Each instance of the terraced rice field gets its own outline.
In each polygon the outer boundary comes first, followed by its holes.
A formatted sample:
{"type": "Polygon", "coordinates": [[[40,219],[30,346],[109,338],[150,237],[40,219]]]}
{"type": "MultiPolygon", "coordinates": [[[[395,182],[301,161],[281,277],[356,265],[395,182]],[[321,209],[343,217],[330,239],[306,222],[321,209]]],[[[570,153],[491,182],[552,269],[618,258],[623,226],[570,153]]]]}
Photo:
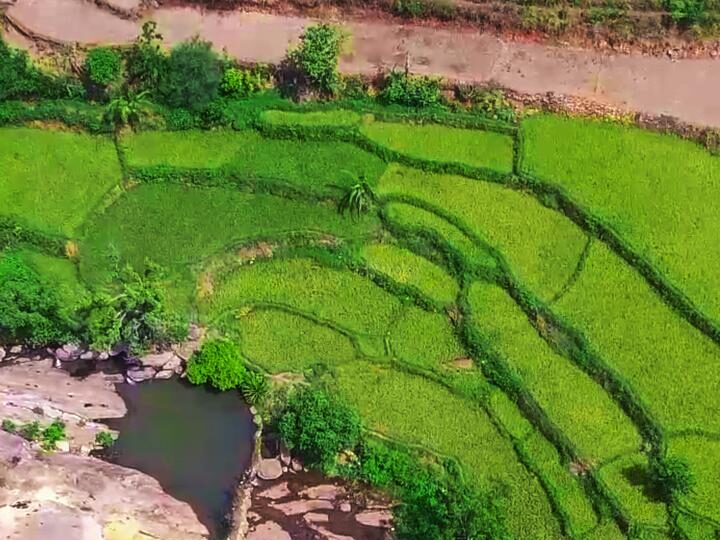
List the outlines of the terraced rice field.
{"type": "Polygon", "coordinates": [[[68,259],[27,246],[19,254],[70,302],[111,278],[114,260],[141,268],[150,260],[168,270],[167,288],[176,308],[208,328],[236,340],[249,361],[278,378],[316,375],[357,407],[372,433],[457,461],[467,479],[479,487],[502,486],[507,496],[510,529],[517,540],[711,539],[720,533],[720,308],[717,233],[720,228],[720,160],[693,143],[628,127],[542,115],[522,121],[521,136],[434,124],[383,122],[349,110],[305,112],[265,111],[260,117],[265,126],[322,131],[321,140],[268,138],[272,130],[143,132],[113,138],[37,129],[0,129],[0,196],[13,199],[0,213],[41,233],[69,239],[68,259]],[[650,485],[649,457],[660,454],[684,459],[696,480],[695,490],[669,501],[650,485]],[[363,180],[378,196],[372,211],[357,220],[336,211],[343,192],[363,180]],[[602,227],[580,227],[579,214],[602,227]],[[390,154],[404,163],[385,162],[390,154]]]}

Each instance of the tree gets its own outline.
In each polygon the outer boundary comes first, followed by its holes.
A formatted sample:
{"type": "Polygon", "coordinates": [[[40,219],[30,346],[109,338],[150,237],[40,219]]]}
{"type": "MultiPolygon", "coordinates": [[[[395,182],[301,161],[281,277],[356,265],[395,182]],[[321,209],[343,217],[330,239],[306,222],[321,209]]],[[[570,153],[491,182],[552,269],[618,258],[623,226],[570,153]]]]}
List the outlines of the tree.
{"type": "Polygon", "coordinates": [[[110,349],[120,344],[126,345],[132,352],[142,352],[152,345],[164,346],[181,340],[186,336],[187,326],[179,317],[167,311],[162,290],[161,281],[163,275],[159,267],[148,263],[146,270],[141,274],[127,266],[118,273],[119,284],[96,294],[86,313],[86,338],[93,348],[100,350],[110,349]]]}
{"type": "Polygon", "coordinates": [[[355,450],[361,439],[361,424],[359,414],[343,401],[321,389],[306,388],[298,391],[290,397],[287,406],[278,423],[279,432],[283,441],[289,449],[297,450],[308,464],[327,471],[334,465],[337,455],[344,450],[355,450]]]}
{"type": "Polygon", "coordinates": [[[241,391],[247,403],[252,406],[256,406],[262,403],[269,393],[270,387],[267,377],[263,373],[248,370],[241,384],[241,391]]]}
{"type": "Polygon", "coordinates": [[[135,88],[153,93],[157,92],[161,80],[167,69],[167,58],[161,48],[162,36],[157,30],[157,23],[153,21],[146,21],[142,27],[142,33],[138,37],[127,55],[127,73],[129,84],[135,88]]]}
{"type": "Polygon", "coordinates": [[[162,97],[166,104],[172,107],[184,108],[195,111],[202,111],[214,100],[218,93],[219,84],[222,76],[222,68],[220,58],[212,49],[210,43],[194,39],[187,42],[182,43],[172,49],[167,62],[167,70],[162,77],[160,86],[162,97]]]}
{"type": "Polygon", "coordinates": [[[97,47],[89,51],[85,61],[85,69],[88,77],[92,83],[104,88],[117,81],[120,77],[122,69],[122,59],[119,53],[108,47],[97,47]]]}
{"type": "Polygon", "coordinates": [[[331,96],[336,94],[339,88],[340,78],[338,70],[338,63],[343,44],[346,40],[345,34],[336,26],[325,23],[321,23],[307,28],[301,37],[299,46],[289,52],[288,59],[304,76],[311,87],[322,94],[331,96]]]}
{"type": "Polygon", "coordinates": [[[118,96],[112,99],[108,105],[105,112],[105,117],[118,129],[126,125],[134,127],[138,124],[142,115],[150,104],[146,98],[149,92],[145,91],[137,93],[130,90],[127,94],[118,96]]]}
{"type": "Polygon", "coordinates": [[[355,219],[359,219],[361,215],[369,212],[377,201],[377,197],[368,183],[364,180],[356,183],[350,187],[341,200],[338,208],[340,213],[344,215],[347,211],[355,219]]]}
{"type": "Polygon", "coordinates": [[[230,341],[222,339],[214,339],[204,343],[200,350],[193,354],[188,364],[187,373],[188,380],[194,384],[209,384],[218,390],[225,391],[239,387],[244,381],[247,373],[242,358],[241,353],[237,345],[230,341]]]}
{"type": "Polygon", "coordinates": [[[0,255],[0,319],[0,341],[7,343],[24,343],[34,346],[54,345],[69,340],[72,336],[73,323],[55,293],[42,282],[38,274],[14,254],[0,255]]]}
{"type": "Polygon", "coordinates": [[[692,492],[696,483],[696,480],[688,463],[681,458],[675,457],[667,457],[654,460],[651,466],[651,478],[654,484],[667,500],[671,500],[675,496],[688,494],[692,492]]]}

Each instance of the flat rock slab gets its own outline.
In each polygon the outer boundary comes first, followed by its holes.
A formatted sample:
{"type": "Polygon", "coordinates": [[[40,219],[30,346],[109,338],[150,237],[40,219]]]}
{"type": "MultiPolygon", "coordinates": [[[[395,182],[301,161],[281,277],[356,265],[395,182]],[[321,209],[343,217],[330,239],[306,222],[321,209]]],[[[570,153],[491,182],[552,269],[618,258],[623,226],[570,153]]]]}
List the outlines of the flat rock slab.
{"type": "Polygon", "coordinates": [[[270,487],[257,494],[258,497],[274,500],[278,500],[287,497],[291,495],[291,491],[289,490],[287,482],[283,482],[276,485],[270,487]]]}
{"type": "Polygon", "coordinates": [[[345,490],[341,487],[329,484],[327,485],[323,485],[313,486],[300,491],[299,495],[311,499],[319,499],[333,501],[345,494],[345,490]]]}
{"type": "Polygon", "coordinates": [[[320,510],[329,510],[333,509],[333,505],[330,501],[316,500],[296,500],[285,503],[273,505],[273,508],[287,515],[293,515],[304,514],[320,510]]]}
{"type": "Polygon", "coordinates": [[[254,530],[249,532],[246,540],[292,540],[291,536],[278,524],[271,522],[266,522],[257,526],[254,530]]]}
{"type": "Polygon", "coordinates": [[[4,481],[0,496],[0,524],[4,540],[102,540],[105,526],[122,519],[129,519],[141,525],[141,530],[152,537],[177,540],[206,540],[208,530],[201,524],[188,504],[176,500],[165,493],[156,480],[142,473],[88,457],[68,454],[37,454],[22,438],[0,431],[0,476],[4,481]]]}
{"type": "Polygon", "coordinates": [[[355,515],[355,518],[357,522],[370,527],[386,527],[391,523],[392,515],[390,511],[386,510],[373,510],[361,512],[355,515]]]}

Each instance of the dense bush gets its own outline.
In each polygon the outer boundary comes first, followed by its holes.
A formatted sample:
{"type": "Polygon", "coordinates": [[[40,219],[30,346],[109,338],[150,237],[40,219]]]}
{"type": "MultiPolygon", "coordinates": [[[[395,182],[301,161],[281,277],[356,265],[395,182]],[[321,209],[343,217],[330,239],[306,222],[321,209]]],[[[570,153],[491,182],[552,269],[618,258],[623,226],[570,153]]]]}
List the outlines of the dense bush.
{"type": "Polygon", "coordinates": [[[662,459],[654,460],[651,466],[651,478],[656,488],[667,500],[671,500],[674,496],[689,494],[694,488],[696,480],[689,465],[685,460],[675,457],[667,457],[662,459]]]}
{"type": "Polygon", "coordinates": [[[204,343],[201,349],[192,356],[188,364],[187,373],[188,380],[195,385],[208,384],[221,391],[225,391],[239,387],[246,378],[247,372],[242,359],[241,353],[237,345],[231,341],[220,339],[214,339],[204,343]]]}
{"type": "Polygon", "coordinates": [[[157,24],[153,21],[148,21],[143,24],[141,35],[137,39],[127,54],[127,75],[130,85],[140,90],[144,90],[156,95],[162,77],[167,69],[167,58],[161,49],[162,35],[157,32],[157,24]]]}
{"type": "Polygon", "coordinates": [[[65,439],[66,439],[65,423],[55,420],[49,426],[43,429],[40,436],[42,440],[42,446],[44,449],[49,451],[55,449],[56,443],[65,439]]]}
{"type": "Polygon", "coordinates": [[[358,413],[337,397],[319,389],[308,388],[298,391],[290,397],[285,411],[279,420],[278,427],[281,437],[287,447],[298,452],[309,465],[327,470],[333,467],[339,452],[356,449],[361,437],[361,425],[358,413]]]}
{"type": "Polygon", "coordinates": [[[237,99],[247,97],[263,89],[268,83],[268,73],[261,67],[257,67],[252,69],[248,69],[233,67],[229,67],[224,71],[220,87],[222,94],[228,97],[237,99]]]}
{"type": "Polygon", "coordinates": [[[455,97],[461,102],[469,105],[473,111],[494,120],[511,123],[516,120],[516,115],[512,105],[501,89],[481,89],[471,85],[458,85],[455,89],[455,97]]]}
{"type": "Polygon", "coordinates": [[[161,75],[160,82],[160,94],[165,103],[170,106],[183,108],[193,111],[202,111],[215,99],[218,94],[222,73],[222,68],[220,58],[212,48],[210,43],[195,39],[178,45],[172,49],[168,59],[166,72],[161,75]]]}
{"type": "Polygon", "coordinates": [[[107,431],[101,431],[96,433],[95,440],[95,444],[99,446],[104,449],[110,448],[115,442],[115,439],[111,433],[107,431]]]}
{"type": "Polygon", "coordinates": [[[0,343],[23,343],[35,346],[55,344],[68,340],[72,333],[72,325],[64,307],[60,305],[59,300],[55,293],[44,285],[39,276],[18,257],[11,254],[0,255],[0,328],[0,343]]]}
{"type": "Polygon", "coordinates": [[[15,99],[36,98],[55,98],[76,96],[82,94],[81,85],[75,81],[69,81],[44,73],[32,64],[26,52],[8,46],[0,37],[0,101],[15,99]]]}
{"type": "Polygon", "coordinates": [[[423,108],[437,106],[441,104],[441,81],[436,78],[420,76],[412,76],[406,73],[396,71],[392,71],[387,77],[384,82],[383,88],[379,96],[380,101],[386,104],[395,104],[418,108],[423,108]]]}
{"type": "Polygon", "coordinates": [[[264,401],[268,394],[270,389],[270,385],[266,376],[260,372],[252,371],[248,371],[243,379],[241,383],[241,391],[246,402],[252,406],[258,406],[264,401]]]}
{"type": "Polygon", "coordinates": [[[301,38],[300,46],[289,52],[288,57],[291,63],[306,79],[307,84],[316,91],[324,95],[331,96],[336,94],[339,90],[340,76],[338,70],[338,62],[345,36],[337,26],[323,23],[307,28],[301,38]]]}
{"type": "Polygon", "coordinates": [[[85,314],[86,326],[86,339],[96,350],[105,350],[120,345],[125,345],[133,352],[142,352],[152,345],[164,346],[185,339],[187,328],[185,322],[167,311],[161,281],[164,276],[157,266],[149,265],[141,275],[128,266],[118,272],[118,284],[110,289],[97,293],[85,314]]]}
{"type": "Polygon", "coordinates": [[[102,87],[105,87],[119,80],[122,70],[122,60],[120,54],[116,51],[109,47],[97,47],[89,51],[85,61],[85,70],[90,81],[102,87]]]}
{"type": "Polygon", "coordinates": [[[413,18],[436,17],[442,20],[452,20],[456,15],[456,10],[452,1],[446,0],[394,0],[392,4],[392,8],[394,12],[401,16],[409,18],[413,18]]]}
{"type": "Polygon", "coordinates": [[[685,26],[702,25],[708,21],[709,15],[706,0],[667,0],[667,8],[673,20],[677,23],[685,26]]]}

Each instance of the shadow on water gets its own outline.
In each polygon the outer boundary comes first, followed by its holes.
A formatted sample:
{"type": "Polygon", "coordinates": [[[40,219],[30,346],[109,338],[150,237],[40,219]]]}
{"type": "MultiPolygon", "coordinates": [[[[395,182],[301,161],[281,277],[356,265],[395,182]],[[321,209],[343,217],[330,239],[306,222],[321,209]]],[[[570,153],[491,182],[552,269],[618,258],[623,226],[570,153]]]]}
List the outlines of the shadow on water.
{"type": "Polygon", "coordinates": [[[121,384],[116,387],[127,405],[128,413],[124,418],[103,420],[108,426],[119,431],[120,435],[107,459],[120,465],[139,470],[157,479],[165,491],[176,499],[189,503],[202,523],[210,530],[213,538],[222,534],[227,526],[225,517],[231,508],[236,486],[251,462],[255,427],[249,409],[237,392],[217,393],[203,387],[194,386],[177,379],[165,381],[152,381],[137,385],[121,384]]]}

